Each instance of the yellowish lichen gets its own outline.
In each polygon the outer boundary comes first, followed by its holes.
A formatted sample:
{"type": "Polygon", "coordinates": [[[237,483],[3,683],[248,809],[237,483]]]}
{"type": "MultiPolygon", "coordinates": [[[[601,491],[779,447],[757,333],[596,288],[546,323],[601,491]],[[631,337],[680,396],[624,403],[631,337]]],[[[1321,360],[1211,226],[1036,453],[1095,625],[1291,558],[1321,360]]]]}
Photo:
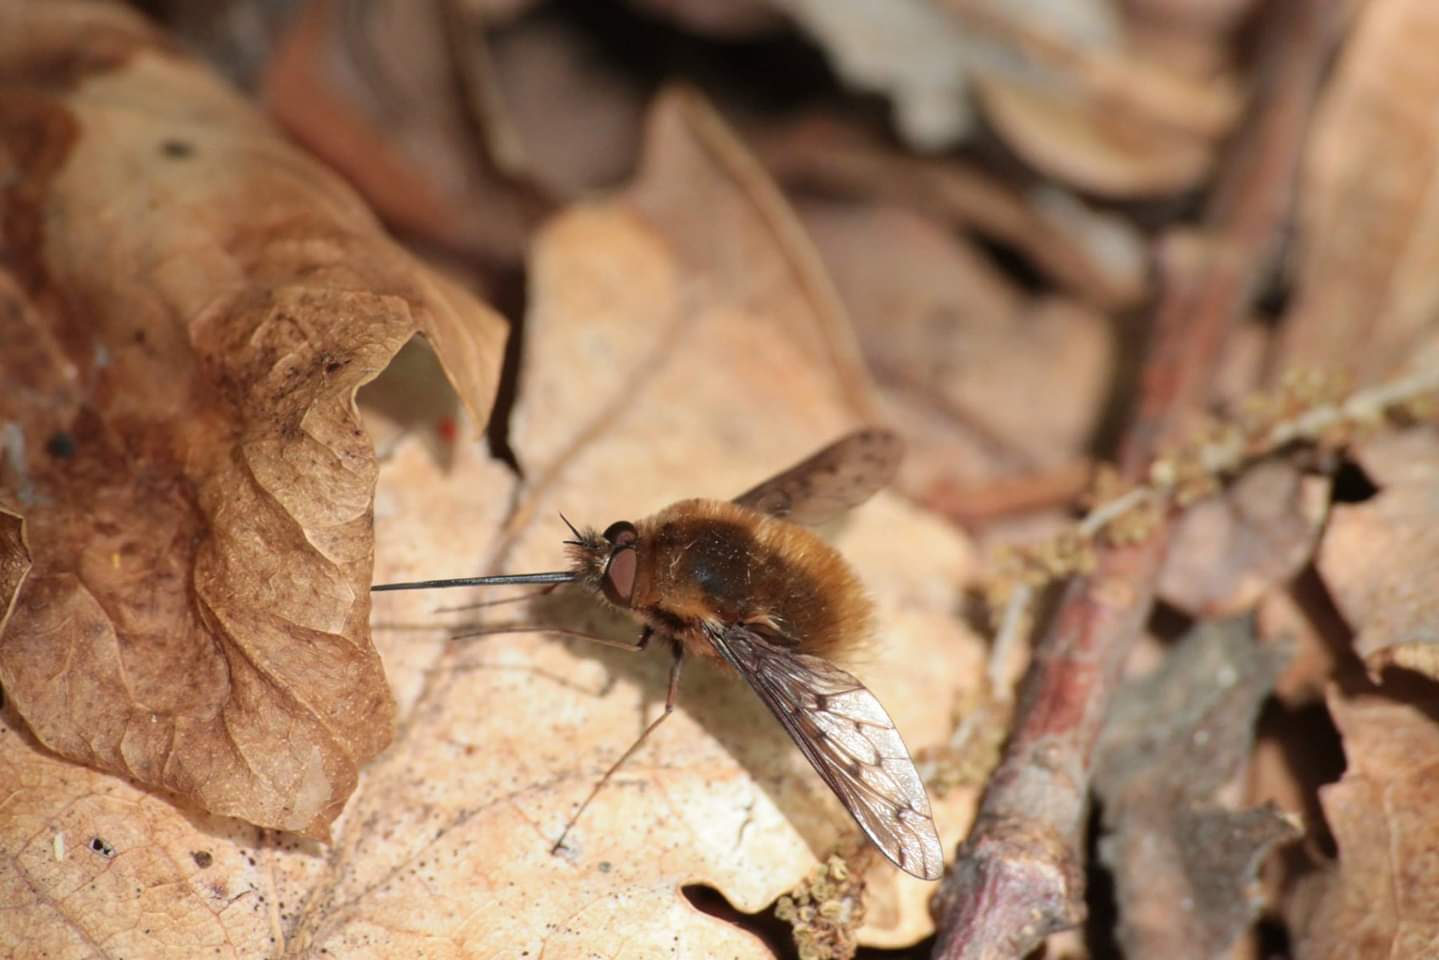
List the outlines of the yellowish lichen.
{"type": "Polygon", "coordinates": [[[1045,542],[1021,547],[1005,546],[996,553],[982,592],[995,625],[1003,624],[1015,591],[1034,590],[1061,579],[1093,570],[1097,547],[1133,545],[1150,537],[1169,513],[1216,494],[1230,478],[1249,465],[1300,443],[1333,452],[1387,427],[1434,421],[1439,417],[1439,374],[1429,372],[1355,391],[1346,375],[1316,370],[1297,370],[1286,375],[1275,389],[1246,397],[1230,419],[1208,423],[1188,444],[1160,455],[1149,465],[1142,487],[1126,483],[1111,465],[1096,467],[1089,494],[1082,499],[1088,516],[1045,542]]]}
{"type": "Polygon", "coordinates": [[[857,932],[864,920],[863,892],[864,884],[858,873],[850,869],[844,860],[836,854],[818,867],[790,893],[780,897],[774,911],[779,919],[791,925],[795,944],[801,960],[851,960],[858,947],[857,932]]]}

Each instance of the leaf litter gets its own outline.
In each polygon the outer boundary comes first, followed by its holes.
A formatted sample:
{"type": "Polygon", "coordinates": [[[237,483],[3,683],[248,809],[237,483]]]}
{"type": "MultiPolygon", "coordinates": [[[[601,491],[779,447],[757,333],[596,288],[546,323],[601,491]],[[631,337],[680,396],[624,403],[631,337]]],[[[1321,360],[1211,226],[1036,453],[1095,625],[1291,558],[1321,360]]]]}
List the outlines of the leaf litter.
{"type": "MultiPolygon", "coordinates": [[[[401,4],[370,4],[348,34],[340,4],[309,2],[272,50],[273,30],[208,34],[296,136],[347,174],[370,205],[508,308],[517,332],[501,374],[505,321],[386,238],[357,198],[136,16],[93,4],[0,5],[0,111],[7,182],[0,350],[0,761],[9,791],[0,838],[1,943],[128,955],[468,955],[486,949],[546,955],[820,955],[916,944],[933,930],[929,887],[855,852],[853,825],[742,683],[701,666],[686,670],[678,711],[587,811],[557,857],[548,848],[597,777],[660,708],[666,664],[520,625],[542,623],[628,639],[634,627],[567,597],[448,613],[465,595],[390,595],[369,609],[368,576],[383,580],[555,568],[564,525],[637,518],[685,495],[730,496],[856,424],[887,418],[910,435],[911,458],[900,484],[829,531],[876,598],[884,630],[854,669],[890,708],[927,775],[947,848],[967,831],[1010,695],[984,687],[983,649],[960,615],[980,566],[973,543],[937,521],[940,512],[991,543],[1048,535],[1066,520],[1144,351],[1132,313],[1202,277],[1196,307],[1237,314],[1215,409],[1243,423],[1264,379],[1300,367],[1262,418],[1303,417],[1394,374],[1433,370],[1427,217],[1431,10],[1410,0],[1353,7],[1304,152],[1290,255],[1265,271],[1289,183],[1283,152],[1302,129],[1293,71],[1271,136],[1240,118],[1264,110],[1277,73],[1237,41],[1294,17],[1299,5],[1155,3],[1072,5],[1053,23],[1040,5],[912,4],[936,36],[964,23],[967,43],[909,63],[854,60],[858,8],[756,3],[726,18],[694,5],[620,4],[586,20],[551,5],[445,3],[406,21],[401,4]],[[898,111],[889,121],[835,98],[760,118],[703,70],[696,74],[759,152],[752,155],[696,94],[670,92],[641,107],[656,77],[606,54],[618,36],[664,48],[670,18],[707,45],[763,43],[789,17],[851,77],[874,78],[898,111]],[[1242,217],[1197,223],[1181,191],[1210,186],[1242,217]],[[924,143],[963,134],[982,148],[915,157],[891,131],[924,143]],[[948,57],[957,68],[927,92],[904,72],[948,57]],[[637,171],[607,200],[583,192],[618,176],[644,139],[637,171]],[[351,398],[408,343],[399,366],[351,398]]],[[[1259,610],[1260,636],[1143,646],[1160,671],[1114,712],[1102,758],[1100,862],[1118,884],[1116,942],[1144,953],[1183,931],[1185,949],[1271,951],[1279,927],[1295,957],[1427,956],[1436,936],[1424,793],[1435,693],[1424,573],[1432,433],[1394,430],[1433,409],[1354,402],[1298,455],[1249,469],[1177,514],[1154,628],[1259,610]],[[1303,652],[1282,673],[1274,659],[1292,634],[1303,652]],[[1275,856],[1298,822],[1305,840],[1275,856]]],[[[1103,910],[1054,951],[1106,957],[1103,910]]],[[[1295,31],[1286,47],[1317,78],[1316,34],[1295,31]]]]}

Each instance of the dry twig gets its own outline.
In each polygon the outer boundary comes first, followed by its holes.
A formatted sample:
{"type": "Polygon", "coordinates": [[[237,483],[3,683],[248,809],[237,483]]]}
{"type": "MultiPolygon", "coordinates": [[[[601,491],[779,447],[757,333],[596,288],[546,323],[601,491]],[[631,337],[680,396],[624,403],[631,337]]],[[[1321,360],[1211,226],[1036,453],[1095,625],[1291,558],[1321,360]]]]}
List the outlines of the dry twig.
{"type": "MultiPolygon", "coordinates": [[[[1008,748],[986,791],[975,825],[938,897],[940,938],[935,955],[946,960],[1024,955],[1050,933],[1078,924],[1085,914],[1082,843],[1094,746],[1126,658],[1148,615],[1167,540],[1162,524],[1145,541],[1100,552],[1093,573],[1072,582],[1049,628],[1040,640],[1024,684],[1008,748]]],[[[1188,428],[1188,418],[1202,408],[1227,335],[1251,299],[1270,257],[1288,205],[1305,123],[1329,47],[1332,4],[1292,1],[1274,10],[1267,27],[1269,67],[1207,213],[1211,242],[1201,268],[1188,275],[1168,275],[1155,317],[1156,339],[1146,370],[1140,408],[1121,452],[1121,475],[1137,481],[1165,444],[1188,428]]]]}

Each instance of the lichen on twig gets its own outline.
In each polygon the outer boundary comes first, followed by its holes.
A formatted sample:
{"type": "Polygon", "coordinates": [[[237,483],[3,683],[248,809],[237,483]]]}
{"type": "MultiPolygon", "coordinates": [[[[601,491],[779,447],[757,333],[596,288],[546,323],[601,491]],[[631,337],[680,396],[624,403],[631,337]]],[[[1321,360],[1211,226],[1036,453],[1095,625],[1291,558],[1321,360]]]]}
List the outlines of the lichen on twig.
{"type": "Polygon", "coordinates": [[[791,925],[800,960],[850,960],[858,948],[857,934],[865,916],[863,899],[864,883],[861,871],[852,870],[842,857],[834,853],[790,893],[780,897],[776,904],[776,917],[791,925]]]}
{"type": "Polygon", "coordinates": [[[1125,487],[1112,467],[1097,471],[1090,498],[1095,504],[1086,515],[1055,537],[1034,546],[1004,548],[994,562],[984,593],[996,630],[989,670],[990,687],[1001,700],[1008,697],[1003,673],[1028,625],[1035,592],[1051,582],[1092,570],[1096,548],[1142,542],[1170,509],[1182,508],[1218,491],[1224,482],[1247,467],[1303,442],[1333,451],[1388,424],[1397,426],[1434,417],[1439,410],[1439,368],[1417,372],[1353,391],[1342,376],[1303,369],[1286,376],[1276,390],[1251,396],[1234,420],[1216,424],[1193,441],[1152,461],[1145,482],[1125,487]]]}

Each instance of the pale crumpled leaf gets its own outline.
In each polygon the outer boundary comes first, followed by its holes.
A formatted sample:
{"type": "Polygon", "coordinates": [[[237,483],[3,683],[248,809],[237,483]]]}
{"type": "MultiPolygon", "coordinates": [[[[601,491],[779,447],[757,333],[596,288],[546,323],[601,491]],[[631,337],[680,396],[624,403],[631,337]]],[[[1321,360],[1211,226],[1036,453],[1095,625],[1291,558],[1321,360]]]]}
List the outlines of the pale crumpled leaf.
{"type": "Polygon", "coordinates": [[[1439,593],[1434,588],[1434,572],[1439,566],[1439,434],[1432,430],[1419,430],[1372,440],[1354,450],[1354,455],[1381,491],[1363,503],[1338,505],[1324,535],[1317,559],[1318,569],[1342,614],[1357,633],[1354,647],[1376,679],[1386,666],[1401,666],[1439,679],[1439,593]]]}
{"type": "Polygon", "coordinates": [[[33,564],[0,640],[0,678],[7,700],[48,750],[176,796],[181,804],[322,837],[355,785],[358,768],[389,742],[394,704],[368,629],[374,459],[352,397],[420,327],[439,344],[466,404],[482,416],[495,391],[504,331],[498,318],[396,248],[349,189],[286,143],[247,105],[124,8],[86,3],[0,4],[0,117],[12,167],[0,329],[0,430],[6,439],[0,481],[6,503],[24,517],[33,564]]]}
{"type": "MultiPolygon", "coordinates": [[[[639,656],[576,640],[520,633],[467,640],[414,682],[396,670],[398,688],[418,690],[400,742],[374,769],[376,782],[409,802],[363,792],[351,815],[393,839],[381,860],[444,865],[446,901],[434,902],[424,872],[396,874],[383,895],[362,894],[380,877],[368,839],[346,836],[357,874],[336,897],[363,895],[352,916],[324,929],[332,952],[348,953],[378,923],[393,933],[404,922],[463,947],[482,935],[520,949],[664,956],[765,955],[757,940],[693,909],[677,889],[688,882],[710,885],[740,911],[756,912],[796,885],[830,851],[855,840],[855,826],[743,682],[702,662],[687,665],[676,712],[585,812],[557,858],[548,851],[576,805],[658,708],[669,660],[661,650],[639,656]],[[456,928],[449,915],[469,916],[469,927],[456,928]]],[[[531,262],[532,289],[511,441],[526,477],[506,536],[496,542],[497,516],[511,498],[508,483],[448,480],[476,501],[457,515],[451,494],[431,505],[414,453],[397,453],[395,482],[381,481],[381,579],[556,568],[562,564],[560,509],[575,523],[597,525],[646,514],[685,496],[731,497],[859,422],[865,393],[834,334],[799,248],[791,247],[763,185],[704,110],[684,96],[664,98],[653,115],[643,176],[615,201],[573,209],[543,232],[531,262]]],[[[849,516],[836,540],[880,605],[876,648],[852,668],[888,707],[912,750],[944,741],[957,693],[980,669],[977,646],[952,617],[954,587],[970,569],[969,548],[921,513],[884,494],[849,516]]],[[[932,929],[925,902],[934,888],[881,862],[869,863],[866,943],[913,943],[932,929]]],[[[389,650],[437,643],[432,596],[398,595],[377,606],[377,635],[389,650]],[[398,629],[430,618],[429,634],[398,629]]],[[[595,616],[593,604],[572,600],[542,607],[547,620],[632,639],[636,627],[595,616]]],[[[958,790],[934,799],[942,836],[951,847],[968,819],[973,794],[958,790]]],[[[392,950],[418,949],[419,939],[394,939],[392,950]]],[[[527,618],[499,609],[487,623],[527,618]]]]}
{"type": "Polygon", "coordinates": [[[0,777],[7,786],[0,838],[0,952],[7,956],[89,957],[100,955],[185,960],[199,956],[263,957],[277,955],[274,931],[289,908],[279,906],[267,861],[274,848],[252,827],[227,818],[184,814],[163,797],[143,791],[121,779],[64,761],[38,746],[8,704],[0,714],[0,777]]]}
{"type": "Polygon", "coordinates": [[[1061,4],[1035,3],[1030,11],[1011,4],[1004,12],[970,17],[935,0],[896,0],[881,6],[835,0],[769,0],[819,39],[840,74],[858,88],[885,92],[894,102],[898,127],[908,142],[919,148],[942,149],[967,138],[975,119],[970,86],[976,72],[1052,80],[1045,67],[1029,61],[1030,51],[1006,43],[1005,28],[1014,28],[1012,21],[1038,27],[1051,43],[1112,47],[1120,36],[1117,14],[1108,0],[1061,4]]]}

